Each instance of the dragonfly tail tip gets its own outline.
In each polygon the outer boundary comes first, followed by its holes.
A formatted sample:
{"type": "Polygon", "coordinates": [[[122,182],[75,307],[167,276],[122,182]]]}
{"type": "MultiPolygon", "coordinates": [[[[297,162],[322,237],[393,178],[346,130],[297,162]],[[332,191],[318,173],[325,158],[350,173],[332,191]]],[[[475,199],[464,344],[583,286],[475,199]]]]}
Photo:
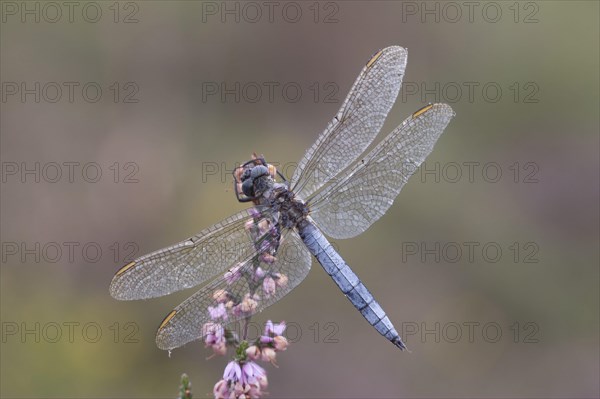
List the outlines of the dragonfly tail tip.
{"type": "Polygon", "coordinates": [[[400,337],[395,337],[391,342],[401,350],[408,350],[406,346],[403,342],[400,337]]]}

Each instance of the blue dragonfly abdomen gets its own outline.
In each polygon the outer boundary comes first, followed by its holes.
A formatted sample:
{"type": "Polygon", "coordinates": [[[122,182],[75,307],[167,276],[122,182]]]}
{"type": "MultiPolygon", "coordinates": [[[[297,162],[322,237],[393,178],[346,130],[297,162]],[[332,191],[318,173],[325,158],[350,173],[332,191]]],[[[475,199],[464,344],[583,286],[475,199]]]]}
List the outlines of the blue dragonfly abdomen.
{"type": "Polygon", "coordinates": [[[300,237],[308,249],[310,253],[314,256],[337,285],[354,306],[377,331],[402,350],[407,348],[383,309],[365,286],[337,252],[319,229],[307,219],[306,223],[301,223],[298,228],[300,237]]]}

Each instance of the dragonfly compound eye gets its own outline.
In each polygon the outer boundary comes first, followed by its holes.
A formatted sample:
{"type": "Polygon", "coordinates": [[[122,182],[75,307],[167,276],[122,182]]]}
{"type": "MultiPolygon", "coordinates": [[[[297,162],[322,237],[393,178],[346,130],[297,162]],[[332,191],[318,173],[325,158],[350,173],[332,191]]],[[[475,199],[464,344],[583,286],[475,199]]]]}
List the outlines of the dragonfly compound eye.
{"type": "Polygon", "coordinates": [[[254,197],[254,182],[252,178],[248,178],[243,181],[242,186],[242,190],[244,194],[248,197],[254,197]]]}
{"type": "Polygon", "coordinates": [[[250,168],[246,168],[241,175],[240,180],[242,182],[243,182],[251,176],[251,170],[250,168]]]}
{"type": "Polygon", "coordinates": [[[251,171],[251,177],[254,179],[259,178],[257,177],[265,176],[269,174],[269,171],[267,167],[263,165],[257,165],[259,166],[255,166],[251,171]]]}

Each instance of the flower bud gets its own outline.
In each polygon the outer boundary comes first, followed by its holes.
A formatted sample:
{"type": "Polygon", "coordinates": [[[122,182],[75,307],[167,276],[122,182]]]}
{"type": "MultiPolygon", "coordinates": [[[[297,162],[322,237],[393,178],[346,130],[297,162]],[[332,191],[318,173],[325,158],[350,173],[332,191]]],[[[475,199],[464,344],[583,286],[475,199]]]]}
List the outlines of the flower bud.
{"type": "Polygon", "coordinates": [[[274,349],[267,347],[262,349],[261,359],[264,361],[267,361],[273,364],[275,364],[276,353],[274,349]]]}
{"type": "Polygon", "coordinates": [[[288,278],[285,274],[281,274],[277,273],[279,274],[277,279],[275,281],[277,286],[281,288],[286,286],[288,283],[288,278]]]}
{"type": "Polygon", "coordinates": [[[254,312],[258,304],[259,303],[248,295],[246,295],[240,305],[240,308],[243,313],[248,314],[254,312]]]}
{"type": "Polygon", "coordinates": [[[268,386],[268,382],[266,374],[265,374],[258,378],[259,385],[261,389],[266,389],[268,386]]]}
{"type": "Polygon", "coordinates": [[[226,341],[222,341],[215,344],[212,347],[214,353],[218,355],[225,355],[227,351],[226,341]]]}
{"type": "Polygon", "coordinates": [[[269,226],[269,222],[266,220],[261,220],[258,224],[259,230],[261,233],[262,235],[267,230],[269,226]]]}
{"type": "Polygon", "coordinates": [[[227,394],[228,397],[228,390],[227,383],[224,379],[220,379],[215,385],[213,389],[213,393],[216,399],[225,399],[227,394]]]}
{"type": "Polygon", "coordinates": [[[217,303],[225,303],[228,297],[227,291],[222,289],[217,289],[219,290],[215,290],[213,294],[213,299],[215,299],[217,303]]]}
{"type": "Polygon", "coordinates": [[[238,381],[238,382],[235,383],[234,390],[235,396],[236,398],[240,398],[243,393],[246,392],[246,389],[242,383],[238,381]]]}
{"type": "Polygon", "coordinates": [[[274,337],[274,342],[275,350],[280,351],[285,351],[287,348],[289,344],[287,338],[279,335],[274,337]]]}
{"type": "Polygon", "coordinates": [[[267,298],[274,294],[276,289],[276,284],[273,278],[269,276],[267,276],[263,281],[263,292],[267,298]]]}
{"type": "Polygon", "coordinates": [[[265,252],[260,255],[260,260],[265,263],[269,264],[273,264],[277,259],[276,257],[270,254],[265,252]]]}
{"type": "Polygon", "coordinates": [[[251,360],[255,360],[259,358],[261,356],[261,352],[257,345],[253,345],[246,349],[246,354],[251,360]]]}

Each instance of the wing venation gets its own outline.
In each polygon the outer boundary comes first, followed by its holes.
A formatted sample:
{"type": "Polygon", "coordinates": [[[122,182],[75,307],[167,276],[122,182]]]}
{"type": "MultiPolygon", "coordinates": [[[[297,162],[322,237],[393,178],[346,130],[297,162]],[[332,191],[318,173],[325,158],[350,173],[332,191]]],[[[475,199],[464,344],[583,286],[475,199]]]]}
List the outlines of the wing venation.
{"type": "Polygon", "coordinates": [[[379,132],[398,95],[406,66],[407,50],[397,45],[378,51],[362,70],[338,112],[301,160],[291,180],[291,188],[301,198],[307,198],[345,169],[359,156],[363,153],[379,132]]]}
{"type": "Polygon", "coordinates": [[[362,159],[340,176],[330,185],[308,200],[312,217],[324,233],[336,239],[350,238],[362,233],[387,211],[409,178],[419,167],[430,152],[454,114],[450,106],[443,104],[433,104],[430,108],[419,110],[400,125],[362,159]]]}

